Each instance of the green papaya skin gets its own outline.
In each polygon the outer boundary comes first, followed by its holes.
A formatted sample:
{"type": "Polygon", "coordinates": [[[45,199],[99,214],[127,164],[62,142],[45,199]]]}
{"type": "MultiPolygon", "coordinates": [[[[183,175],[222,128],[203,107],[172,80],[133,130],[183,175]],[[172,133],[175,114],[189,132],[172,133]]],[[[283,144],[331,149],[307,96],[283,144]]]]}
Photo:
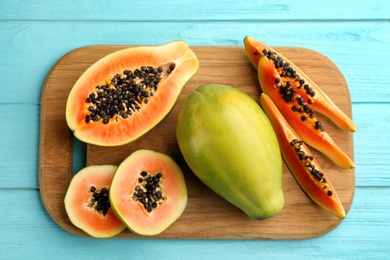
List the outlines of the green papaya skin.
{"type": "Polygon", "coordinates": [[[258,220],[270,218],[280,212],[284,205],[284,198],[282,188],[282,159],[277,139],[270,122],[260,107],[250,96],[239,90],[229,86],[217,84],[207,84],[199,87],[189,94],[180,108],[176,128],[178,145],[185,160],[196,176],[212,190],[231,203],[239,208],[252,218],[258,220]]]}

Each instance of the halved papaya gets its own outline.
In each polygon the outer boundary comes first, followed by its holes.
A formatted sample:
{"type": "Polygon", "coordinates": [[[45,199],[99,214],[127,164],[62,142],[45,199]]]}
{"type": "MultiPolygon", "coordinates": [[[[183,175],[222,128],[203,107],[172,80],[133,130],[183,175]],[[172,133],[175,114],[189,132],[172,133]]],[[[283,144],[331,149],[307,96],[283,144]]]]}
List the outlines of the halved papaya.
{"type": "Polygon", "coordinates": [[[295,88],[297,93],[308,102],[310,102],[311,108],[327,117],[339,127],[344,130],[353,132],[357,130],[357,127],[350,118],[341,111],[333,102],[324,91],[298,67],[292,62],[274,49],[268,46],[262,42],[247,35],[244,39],[244,44],[247,55],[255,68],[258,69],[258,64],[261,57],[266,56],[270,59],[273,58],[278,65],[278,70],[284,70],[284,79],[290,79],[290,81],[295,88]]]}
{"type": "Polygon", "coordinates": [[[185,41],[180,40],[159,46],[143,46],[127,48],[110,54],[97,61],[82,74],[69,93],[66,106],[66,120],[69,127],[77,138],[84,142],[102,146],[116,146],[128,143],[138,138],[150,130],[168,115],[174,106],[184,86],[198,70],[199,64],[198,59],[185,41]]]}
{"type": "Polygon", "coordinates": [[[308,196],[321,207],[333,214],[341,218],[345,218],[345,212],[340,200],[335,190],[328,177],[322,169],[306,145],[285,119],[268,95],[262,93],[260,99],[261,105],[271,122],[278,138],[279,144],[281,148],[283,158],[295,179],[308,196]]]}
{"type": "Polygon", "coordinates": [[[100,238],[108,238],[116,235],[126,228],[124,224],[117,217],[112,210],[109,201],[109,191],[112,180],[118,166],[110,165],[96,165],[84,168],[74,175],[70,183],[64,200],[65,204],[65,208],[70,220],[74,225],[93,237],[100,238]]]}
{"type": "Polygon", "coordinates": [[[129,156],[119,165],[111,186],[110,193],[110,199],[113,210],[117,215],[126,225],[132,232],[142,235],[156,235],[164,231],[178,219],[184,211],[187,205],[188,197],[186,183],[182,171],[172,158],[167,155],[149,150],[139,150],[134,152],[129,156]]]}

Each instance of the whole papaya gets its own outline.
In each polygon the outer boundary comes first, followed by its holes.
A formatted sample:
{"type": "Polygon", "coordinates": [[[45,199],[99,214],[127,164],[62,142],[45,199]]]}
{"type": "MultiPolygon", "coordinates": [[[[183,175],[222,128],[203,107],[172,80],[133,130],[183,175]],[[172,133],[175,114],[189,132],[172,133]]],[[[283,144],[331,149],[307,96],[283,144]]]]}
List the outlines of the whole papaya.
{"type": "Polygon", "coordinates": [[[190,92],[180,108],[176,129],[178,145],[186,162],[197,177],[217,194],[242,210],[253,219],[267,219],[279,213],[284,205],[284,198],[282,188],[282,158],[276,135],[269,120],[258,104],[250,96],[239,90],[229,86],[217,84],[205,84],[190,92]]]}

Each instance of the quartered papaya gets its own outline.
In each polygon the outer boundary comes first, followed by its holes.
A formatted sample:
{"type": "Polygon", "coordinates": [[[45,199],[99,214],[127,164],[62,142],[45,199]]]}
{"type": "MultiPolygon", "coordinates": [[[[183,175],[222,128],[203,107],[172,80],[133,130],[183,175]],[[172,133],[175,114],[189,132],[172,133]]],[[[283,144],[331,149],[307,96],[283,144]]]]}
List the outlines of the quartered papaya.
{"type": "Polygon", "coordinates": [[[93,165],[84,168],[74,175],[70,183],[64,200],[65,204],[65,208],[70,220],[74,225],[93,237],[100,238],[105,238],[112,237],[116,235],[126,228],[119,218],[113,213],[109,200],[109,192],[112,180],[118,166],[110,165],[93,165]]]}
{"type": "Polygon", "coordinates": [[[333,214],[341,218],[345,218],[345,211],[335,190],[328,177],[322,169],[306,145],[285,119],[271,99],[266,94],[262,93],[260,99],[261,105],[271,122],[278,138],[279,144],[281,148],[282,155],[288,167],[298,183],[308,196],[321,207],[333,214]]]}
{"type": "Polygon", "coordinates": [[[314,111],[311,107],[312,103],[300,95],[296,90],[296,86],[291,83],[295,79],[290,77],[281,78],[274,60],[269,59],[265,55],[260,58],[258,66],[258,75],[262,91],[270,97],[278,108],[281,113],[284,117],[306,143],[316,149],[328,156],[332,161],[340,167],[345,169],[354,168],[355,165],[345,152],[339,147],[337,145],[326,131],[319,120],[315,116],[314,111]]]}
{"type": "Polygon", "coordinates": [[[322,114],[327,117],[339,127],[344,130],[353,132],[357,130],[356,126],[350,118],[337,107],[324,91],[319,87],[301,70],[292,62],[272,48],[257,40],[251,37],[247,36],[244,39],[244,44],[247,55],[255,68],[258,69],[258,62],[262,56],[266,56],[270,59],[273,59],[282,81],[289,81],[299,95],[310,104],[312,109],[322,114]]]}
{"type": "Polygon", "coordinates": [[[112,208],[117,215],[126,225],[130,230],[137,234],[150,236],[159,234],[165,230],[175,222],[182,214],[186,207],[188,199],[187,189],[183,173],[179,167],[172,158],[167,155],[157,152],[149,150],[139,150],[134,152],[129,156],[119,165],[112,183],[110,191],[110,200],[112,208]]]}
{"type": "Polygon", "coordinates": [[[282,189],[282,159],[277,139],[270,122],[258,104],[249,96],[243,92],[230,86],[215,84],[207,84],[199,87],[188,94],[179,111],[176,129],[178,144],[183,157],[196,176],[211,189],[223,198],[239,208],[249,216],[255,219],[266,219],[278,214],[284,206],[284,197],[282,189]]]}
{"type": "Polygon", "coordinates": [[[69,127],[77,138],[84,142],[102,146],[116,146],[128,143],[138,138],[147,132],[164,119],[174,106],[184,86],[198,70],[199,64],[197,57],[184,41],[179,40],[160,46],[146,46],[132,47],[117,51],[102,58],[88,68],[79,78],[69,93],[66,106],[66,120],[69,127]]]}

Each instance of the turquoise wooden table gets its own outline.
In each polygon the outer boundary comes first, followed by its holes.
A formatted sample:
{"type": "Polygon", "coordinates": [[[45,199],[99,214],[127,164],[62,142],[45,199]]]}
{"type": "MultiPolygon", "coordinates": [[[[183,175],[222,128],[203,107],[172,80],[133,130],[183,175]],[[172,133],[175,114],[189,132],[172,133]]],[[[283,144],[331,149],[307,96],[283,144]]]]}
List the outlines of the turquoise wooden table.
{"type": "MultiPolygon", "coordinates": [[[[0,8],[0,76],[1,82],[0,110],[2,115],[0,133],[0,209],[0,259],[92,258],[105,259],[258,259],[382,259],[390,256],[390,159],[390,139],[389,130],[390,88],[386,79],[389,74],[390,46],[390,5],[388,1],[299,1],[299,5],[289,1],[217,1],[195,0],[183,1],[173,0],[141,2],[115,0],[111,1],[30,1],[12,0],[3,2],[0,8]],[[70,51],[79,47],[98,44],[111,45],[150,45],[161,44],[177,39],[182,39],[194,46],[242,46],[245,35],[250,35],[272,46],[297,46],[314,50],[326,56],[336,64],[345,77],[351,94],[353,118],[359,129],[354,135],[354,148],[356,187],[352,206],[347,216],[338,227],[323,236],[302,240],[269,240],[253,239],[249,240],[167,239],[96,239],[79,237],[69,233],[57,225],[48,214],[42,202],[38,178],[40,118],[40,100],[43,83],[48,73],[57,60],[70,51]]],[[[74,167],[82,167],[83,160],[77,159],[74,167]]]]}

